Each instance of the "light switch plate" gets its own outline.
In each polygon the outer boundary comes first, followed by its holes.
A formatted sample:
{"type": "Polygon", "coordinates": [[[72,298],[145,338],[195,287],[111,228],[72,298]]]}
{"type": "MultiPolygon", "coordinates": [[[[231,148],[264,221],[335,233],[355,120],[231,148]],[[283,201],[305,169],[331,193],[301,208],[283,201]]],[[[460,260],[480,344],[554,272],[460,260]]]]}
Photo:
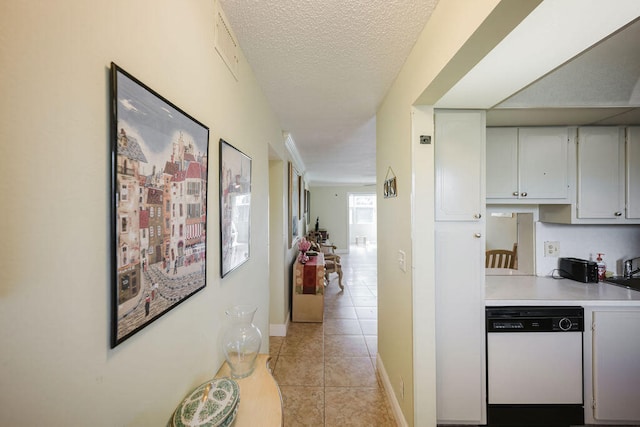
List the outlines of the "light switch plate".
{"type": "Polygon", "coordinates": [[[398,264],[401,271],[406,272],[406,255],[404,251],[400,250],[398,252],[398,264]]]}

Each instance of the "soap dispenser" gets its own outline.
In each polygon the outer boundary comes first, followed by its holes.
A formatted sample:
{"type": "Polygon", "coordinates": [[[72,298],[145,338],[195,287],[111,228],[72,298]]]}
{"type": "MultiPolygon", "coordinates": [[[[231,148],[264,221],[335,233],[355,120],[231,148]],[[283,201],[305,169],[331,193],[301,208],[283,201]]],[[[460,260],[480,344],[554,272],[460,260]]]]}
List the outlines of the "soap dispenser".
{"type": "Polygon", "coordinates": [[[597,264],[598,272],[598,280],[600,281],[604,281],[606,277],[606,271],[607,269],[606,264],[602,257],[604,254],[602,253],[598,253],[598,256],[596,260],[597,264]]]}

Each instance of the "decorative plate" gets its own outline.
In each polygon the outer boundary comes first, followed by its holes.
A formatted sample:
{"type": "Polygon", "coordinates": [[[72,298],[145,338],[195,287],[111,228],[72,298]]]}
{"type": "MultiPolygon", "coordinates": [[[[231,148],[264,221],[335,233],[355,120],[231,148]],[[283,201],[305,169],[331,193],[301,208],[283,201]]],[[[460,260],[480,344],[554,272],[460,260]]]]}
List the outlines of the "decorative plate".
{"type": "Polygon", "coordinates": [[[176,410],[173,417],[173,427],[217,427],[231,425],[226,418],[235,418],[235,413],[239,399],[239,386],[235,380],[228,378],[221,378],[211,380],[199,386],[188,395],[181,403],[176,410]]]}
{"type": "Polygon", "coordinates": [[[233,411],[222,423],[219,427],[228,427],[232,425],[235,420],[238,411],[239,405],[239,400],[233,411]]]}

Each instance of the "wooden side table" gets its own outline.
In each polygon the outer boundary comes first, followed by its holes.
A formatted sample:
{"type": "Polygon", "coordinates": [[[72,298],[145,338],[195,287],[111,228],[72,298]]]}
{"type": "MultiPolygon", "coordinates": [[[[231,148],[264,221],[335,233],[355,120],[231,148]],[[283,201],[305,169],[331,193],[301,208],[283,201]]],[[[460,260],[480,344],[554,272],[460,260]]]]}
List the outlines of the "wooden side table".
{"type": "Polygon", "coordinates": [[[325,265],[324,254],[320,252],[316,256],[310,257],[306,264],[302,264],[296,259],[293,268],[292,312],[292,322],[323,322],[324,306],[325,265]]]}
{"type": "MultiPolygon", "coordinates": [[[[233,427],[252,427],[257,426],[272,427],[281,427],[283,423],[283,416],[282,401],[279,387],[268,367],[269,355],[259,354],[256,361],[256,368],[250,376],[240,379],[235,379],[240,389],[240,398],[238,412],[233,427]]],[[[217,373],[215,378],[230,377],[230,368],[226,361],[217,373]]]]}

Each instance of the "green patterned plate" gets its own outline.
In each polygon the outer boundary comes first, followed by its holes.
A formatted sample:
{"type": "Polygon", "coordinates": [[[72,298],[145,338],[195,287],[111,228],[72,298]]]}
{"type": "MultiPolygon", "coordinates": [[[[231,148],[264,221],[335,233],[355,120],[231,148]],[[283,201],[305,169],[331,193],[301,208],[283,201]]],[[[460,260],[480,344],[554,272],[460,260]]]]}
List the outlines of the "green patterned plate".
{"type": "Polygon", "coordinates": [[[173,427],[216,427],[229,425],[228,418],[232,421],[235,416],[239,399],[239,386],[235,380],[228,378],[221,378],[210,380],[194,389],[182,402],[175,411],[173,418],[173,427]]]}
{"type": "Polygon", "coordinates": [[[237,413],[239,405],[239,400],[233,411],[227,418],[219,427],[228,427],[232,425],[235,420],[237,413]]]}

